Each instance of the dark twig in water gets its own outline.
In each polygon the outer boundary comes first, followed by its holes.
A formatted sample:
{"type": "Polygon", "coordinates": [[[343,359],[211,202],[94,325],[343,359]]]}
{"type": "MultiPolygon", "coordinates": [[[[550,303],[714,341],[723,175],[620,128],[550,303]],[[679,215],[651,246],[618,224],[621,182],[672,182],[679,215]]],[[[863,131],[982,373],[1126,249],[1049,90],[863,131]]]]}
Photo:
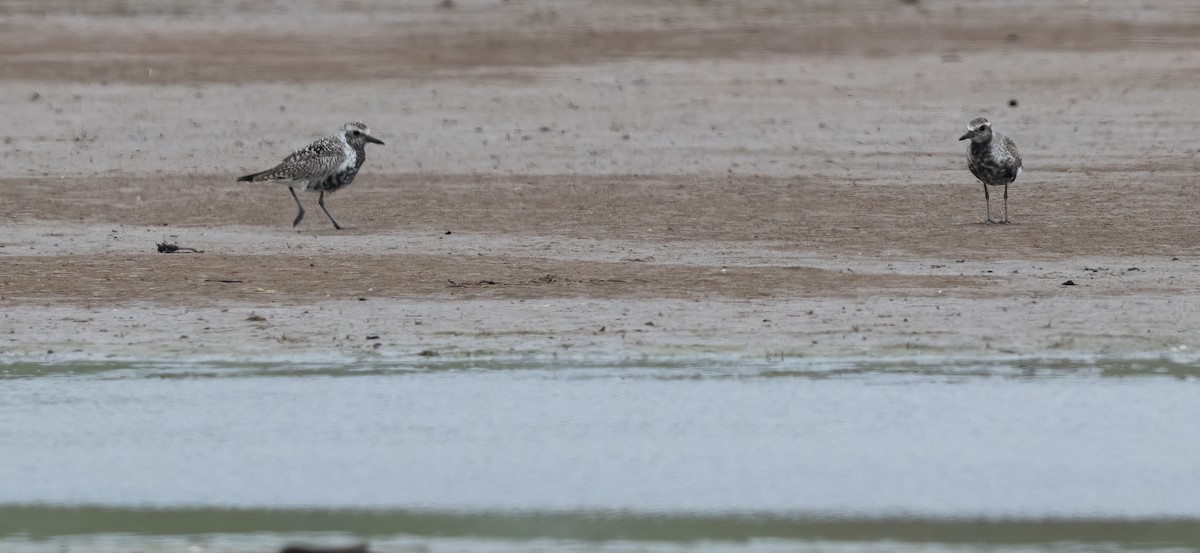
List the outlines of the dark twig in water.
{"type": "Polygon", "coordinates": [[[368,547],[366,543],[353,546],[332,548],[324,547],[315,547],[303,545],[289,545],[283,548],[279,553],[368,553],[368,547]]]}

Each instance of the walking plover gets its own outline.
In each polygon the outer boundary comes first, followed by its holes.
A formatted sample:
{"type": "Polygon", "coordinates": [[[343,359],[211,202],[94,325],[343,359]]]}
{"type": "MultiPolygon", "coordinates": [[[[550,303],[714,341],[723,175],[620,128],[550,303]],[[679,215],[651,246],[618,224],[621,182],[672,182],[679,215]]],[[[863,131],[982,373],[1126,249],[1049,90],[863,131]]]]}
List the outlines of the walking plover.
{"type": "Polygon", "coordinates": [[[365,161],[365,144],[369,142],[381,145],[385,143],[370,135],[370,131],[364,123],[356,121],[344,124],[336,134],[323,138],[295,151],[276,166],[268,170],[240,177],[237,181],[285,181],[299,209],[293,223],[295,227],[303,218],[306,212],[296,194],[297,189],[304,191],[316,191],[320,193],[318,204],[329,218],[335,228],[341,230],[340,226],[325,207],[324,196],[326,192],[334,192],[350,184],[365,161]]]}
{"type": "Polygon", "coordinates": [[[969,123],[967,132],[959,140],[971,139],[968,151],[968,168],[984,184],[985,202],[988,223],[997,222],[992,220],[990,209],[989,186],[1004,186],[1004,218],[999,223],[1008,223],[1007,209],[1008,185],[1013,182],[1022,171],[1022,160],[1016,144],[1009,138],[993,131],[990,122],[984,118],[976,118],[969,123]]]}

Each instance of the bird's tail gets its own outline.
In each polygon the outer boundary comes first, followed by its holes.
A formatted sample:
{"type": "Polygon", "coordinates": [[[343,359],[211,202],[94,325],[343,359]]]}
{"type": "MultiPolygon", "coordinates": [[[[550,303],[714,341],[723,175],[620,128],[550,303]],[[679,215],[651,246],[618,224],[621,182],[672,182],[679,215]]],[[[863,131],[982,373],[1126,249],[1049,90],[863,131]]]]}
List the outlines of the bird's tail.
{"type": "Polygon", "coordinates": [[[253,181],[263,173],[255,173],[253,174],[247,175],[237,178],[237,182],[249,181],[253,181]]]}

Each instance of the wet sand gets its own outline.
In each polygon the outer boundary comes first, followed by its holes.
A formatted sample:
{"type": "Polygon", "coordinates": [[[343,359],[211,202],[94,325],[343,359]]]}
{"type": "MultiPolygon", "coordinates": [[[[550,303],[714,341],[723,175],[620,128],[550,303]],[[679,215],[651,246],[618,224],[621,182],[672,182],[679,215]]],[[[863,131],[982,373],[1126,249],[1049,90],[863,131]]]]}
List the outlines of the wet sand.
{"type": "Polygon", "coordinates": [[[1200,9],[1186,1],[1134,7],[1113,0],[1049,7],[994,1],[974,3],[608,2],[601,4],[547,2],[356,3],[346,12],[315,2],[286,10],[242,3],[41,2],[6,6],[0,36],[0,111],[4,116],[0,210],[0,351],[5,359],[205,357],[241,359],[484,354],[665,355],[716,352],[737,355],[1055,355],[1061,353],[1171,353],[1199,347],[1196,204],[1200,9]],[[293,230],[293,200],[280,185],[235,183],[236,176],[268,167],[295,148],[360,118],[388,145],[373,147],[356,182],[326,201],[346,230],[335,232],[309,195],[307,218],[293,230]],[[985,225],[981,185],[966,171],[961,130],[975,116],[986,116],[1022,147],[1026,171],[1011,190],[1011,225],[985,225]],[[204,253],[157,254],[160,241],[200,249],[204,253]]]}

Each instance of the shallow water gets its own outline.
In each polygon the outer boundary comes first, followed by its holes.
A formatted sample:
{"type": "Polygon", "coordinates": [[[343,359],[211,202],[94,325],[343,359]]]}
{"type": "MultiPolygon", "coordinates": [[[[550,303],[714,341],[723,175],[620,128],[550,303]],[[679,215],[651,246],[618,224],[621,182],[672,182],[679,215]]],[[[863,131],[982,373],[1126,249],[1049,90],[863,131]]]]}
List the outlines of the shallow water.
{"type": "Polygon", "coordinates": [[[1200,549],[1200,369],[1191,360],[1145,359],[858,360],[768,359],[749,362],[699,358],[665,363],[498,360],[403,363],[189,364],[104,363],[14,364],[0,366],[0,551],[126,551],[130,550],[269,551],[290,540],[344,543],[367,538],[381,551],[428,550],[922,550],[1200,549]]]}

